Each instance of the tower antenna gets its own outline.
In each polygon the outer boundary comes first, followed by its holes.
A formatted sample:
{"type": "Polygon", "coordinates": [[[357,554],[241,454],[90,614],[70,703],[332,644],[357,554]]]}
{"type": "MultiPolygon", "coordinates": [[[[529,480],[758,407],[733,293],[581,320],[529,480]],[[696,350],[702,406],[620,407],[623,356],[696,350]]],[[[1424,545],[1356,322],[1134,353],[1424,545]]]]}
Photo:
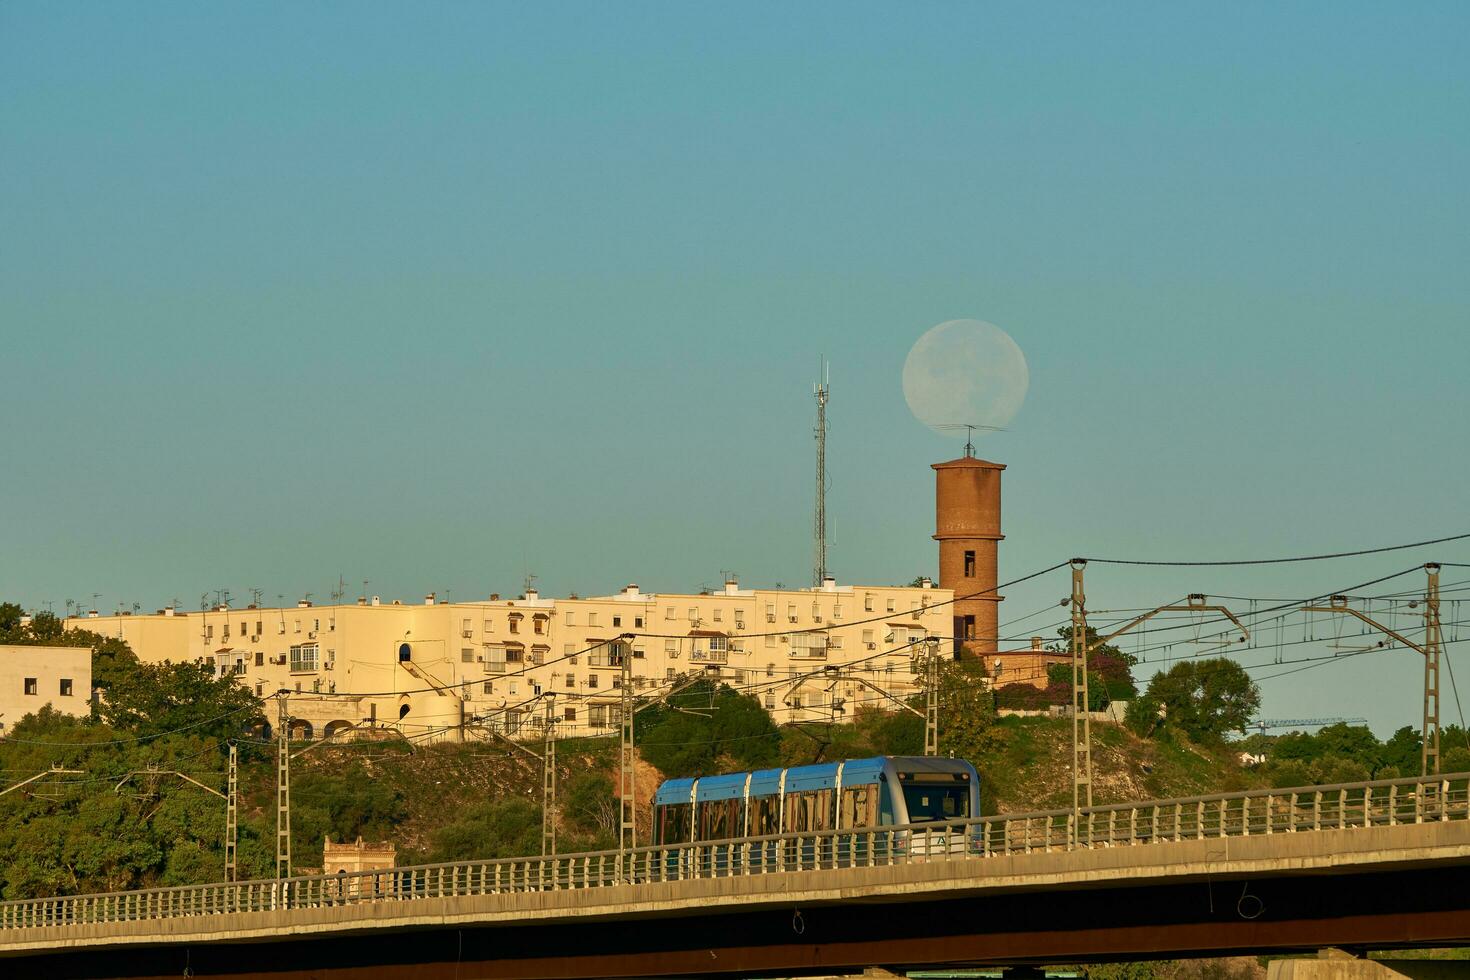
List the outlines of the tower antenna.
{"type": "Polygon", "coordinates": [[[991,432],[1006,431],[1003,427],[961,422],[962,423],[943,423],[932,426],[936,429],[950,431],[966,430],[967,440],[963,455],[967,458],[973,458],[975,454],[975,448],[973,442],[973,435],[976,430],[984,432],[991,432]]]}
{"type": "Polygon", "coordinates": [[[817,405],[817,418],[815,433],[817,447],[814,525],[814,585],[820,587],[827,576],[827,537],[825,499],[827,484],[825,461],[825,448],[827,431],[826,412],[830,389],[828,364],[823,357],[820,364],[819,382],[814,385],[814,394],[817,405]]]}

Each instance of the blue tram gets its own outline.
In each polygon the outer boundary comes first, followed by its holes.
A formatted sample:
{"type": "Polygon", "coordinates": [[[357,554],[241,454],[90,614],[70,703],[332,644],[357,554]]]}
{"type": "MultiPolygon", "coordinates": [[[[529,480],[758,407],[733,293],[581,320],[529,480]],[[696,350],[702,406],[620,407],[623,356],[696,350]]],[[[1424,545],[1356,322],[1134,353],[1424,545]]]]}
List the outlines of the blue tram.
{"type": "Polygon", "coordinates": [[[953,759],[890,756],[798,767],[669,780],[660,785],[653,800],[653,844],[666,845],[793,833],[967,820],[980,815],[979,776],[969,762],[953,759]]]}

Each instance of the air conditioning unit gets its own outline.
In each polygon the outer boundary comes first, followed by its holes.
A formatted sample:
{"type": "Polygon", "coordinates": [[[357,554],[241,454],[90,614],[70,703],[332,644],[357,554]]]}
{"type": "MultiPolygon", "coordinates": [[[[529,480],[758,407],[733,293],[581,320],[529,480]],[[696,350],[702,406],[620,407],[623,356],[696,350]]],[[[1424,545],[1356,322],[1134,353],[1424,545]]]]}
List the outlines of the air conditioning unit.
{"type": "Polygon", "coordinates": [[[473,637],[473,630],[462,630],[462,638],[469,639],[473,637]]]}
{"type": "Polygon", "coordinates": [[[798,617],[794,616],[788,616],[789,622],[794,624],[798,622],[798,617]]]}
{"type": "Polygon", "coordinates": [[[333,662],[327,662],[323,665],[325,670],[333,670],[334,666],[333,662]]]}
{"type": "Polygon", "coordinates": [[[867,642],[866,646],[868,650],[877,650],[877,642],[867,642]]]}
{"type": "Polygon", "coordinates": [[[745,623],[742,621],[737,620],[735,623],[735,628],[738,630],[742,630],[746,628],[745,623]]]}
{"type": "Polygon", "coordinates": [[[776,617],[774,613],[768,613],[766,616],[766,621],[769,623],[776,623],[776,617]]]}

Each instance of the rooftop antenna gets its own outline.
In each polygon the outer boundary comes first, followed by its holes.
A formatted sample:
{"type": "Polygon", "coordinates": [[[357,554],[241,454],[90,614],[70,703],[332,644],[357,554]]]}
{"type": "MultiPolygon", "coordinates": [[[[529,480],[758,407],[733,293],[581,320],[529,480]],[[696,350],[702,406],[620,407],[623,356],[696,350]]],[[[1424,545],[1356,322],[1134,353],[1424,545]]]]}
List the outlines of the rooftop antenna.
{"type": "Polygon", "coordinates": [[[258,608],[260,607],[263,594],[263,590],[257,587],[251,587],[247,590],[251,593],[252,599],[252,603],[258,608]]]}
{"type": "Polygon", "coordinates": [[[538,578],[536,574],[527,572],[523,579],[523,595],[530,592],[538,578]]]}
{"type": "Polygon", "coordinates": [[[817,405],[817,420],[815,430],[815,437],[817,445],[814,526],[814,585],[820,586],[827,575],[827,536],[825,502],[827,483],[825,460],[825,447],[827,431],[826,408],[829,398],[829,367],[823,357],[820,362],[819,382],[815,384],[813,390],[817,405]]]}
{"type": "Polygon", "coordinates": [[[974,458],[975,454],[973,442],[973,433],[977,430],[984,432],[1006,431],[1003,427],[994,426],[972,423],[942,423],[934,426],[935,429],[950,431],[966,430],[967,439],[963,455],[967,458],[974,458]]]}
{"type": "Polygon", "coordinates": [[[340,603],[345,596],[345,580],[339,572],[339,581],[337,589],[331,593],[331,597],[335,603],[340,603]]]}

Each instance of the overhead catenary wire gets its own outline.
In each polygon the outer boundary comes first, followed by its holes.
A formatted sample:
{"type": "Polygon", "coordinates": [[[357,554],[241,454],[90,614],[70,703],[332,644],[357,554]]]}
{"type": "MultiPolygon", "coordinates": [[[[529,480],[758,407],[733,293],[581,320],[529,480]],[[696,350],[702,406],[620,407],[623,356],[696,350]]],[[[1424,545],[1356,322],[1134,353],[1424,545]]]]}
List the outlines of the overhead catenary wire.
{"type": "MultiPolygon", "coordinates": [[[[1154,560],[1099,558],[1086,558],[1090,562],[1105,564],[1151,566],[1194,567],[1264,565],[1329,560],[1399,551],[1455,541],[1470,539],[1470,532],[1422,541],[1367,549],[1301,556],[1254,559],[1214,560],[1154,560]]],[[[1457,565],[1453,567],[1470,567],[1457,565]]]]}

